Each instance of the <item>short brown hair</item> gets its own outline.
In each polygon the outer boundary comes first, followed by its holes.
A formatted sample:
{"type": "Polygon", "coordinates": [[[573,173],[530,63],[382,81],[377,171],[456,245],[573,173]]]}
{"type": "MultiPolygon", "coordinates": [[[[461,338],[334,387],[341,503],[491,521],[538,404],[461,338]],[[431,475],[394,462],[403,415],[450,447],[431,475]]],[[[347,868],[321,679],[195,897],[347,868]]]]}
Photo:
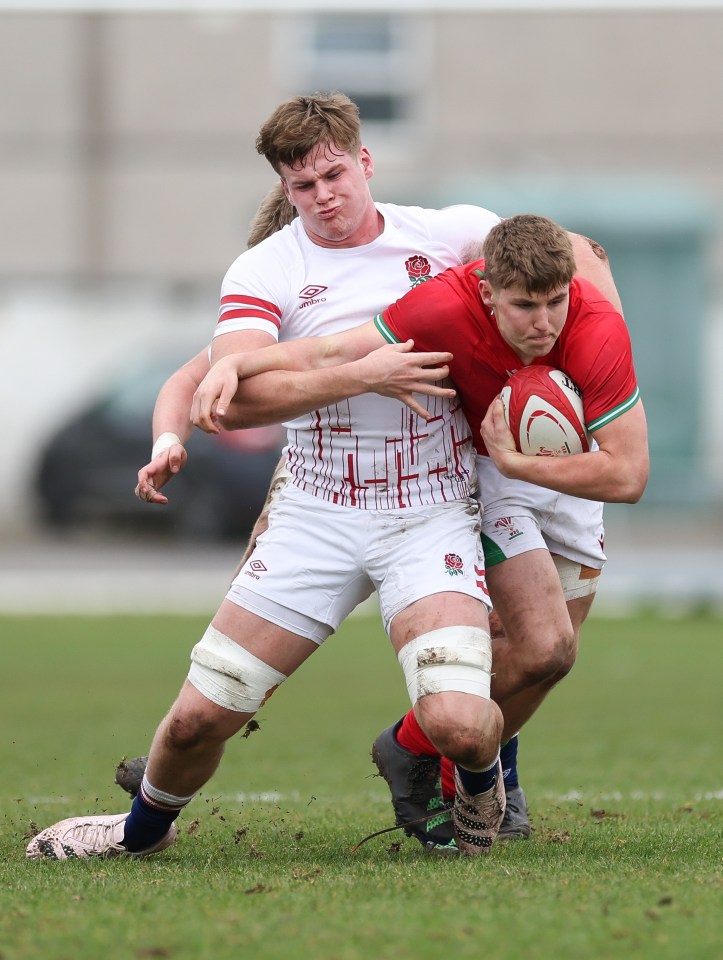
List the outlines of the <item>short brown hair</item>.
{"type": "Polygon", "coordinates": [[[257,152],[265,157],[279,175],[281,164],[292,168],[301,161],[315,148],[322,144],[332,143],[345,152],[356,154],[361,147],[361,129],[358,106],[343,93],[316,93],[309,96],[296,96],[279,105],[261,128],[256,141],[257,152]]]}
{"type": "Polygon", "coordinates": [[[493,227],[484,241],[485,276],[492,287],[498,290],[517,287],[529,293],[546,293],[570,283],[575,271],[575,260],[570,238],[566,230],[549,218],[531,214],[523,214],[510,217],[493,227]]]}

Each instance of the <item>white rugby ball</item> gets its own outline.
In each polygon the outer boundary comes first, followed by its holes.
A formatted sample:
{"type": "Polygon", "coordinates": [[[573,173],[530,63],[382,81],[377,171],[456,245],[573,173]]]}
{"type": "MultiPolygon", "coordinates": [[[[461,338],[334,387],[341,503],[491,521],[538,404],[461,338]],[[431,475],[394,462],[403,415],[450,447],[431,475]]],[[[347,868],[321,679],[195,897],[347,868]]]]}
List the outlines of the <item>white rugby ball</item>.
{"type": "Polygon", "coordinates": [[[534,365],[521,368],[508,379],[500,394],[507,422],[515,439],[517,448],[522,454],[538,456],[562,456],[585,452],[591,449],[592,438],[585,425],[581,391],[566,373],[549,366],[534,365]]]}

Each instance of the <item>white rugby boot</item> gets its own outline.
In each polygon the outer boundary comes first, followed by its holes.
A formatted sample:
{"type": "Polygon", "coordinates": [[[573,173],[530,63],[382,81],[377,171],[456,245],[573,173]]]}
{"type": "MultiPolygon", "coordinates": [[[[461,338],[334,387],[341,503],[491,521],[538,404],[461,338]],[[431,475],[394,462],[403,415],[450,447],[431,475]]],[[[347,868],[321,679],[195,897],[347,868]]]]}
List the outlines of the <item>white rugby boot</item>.
{"type": "Polygon", "coordinates": [[[460,853],[467,856],[487,855],[498,833],[505,813],[505,791],[501,765],[498,760],[498,771],[494,786],[483,793],[472,796],[466,792],[459,778],[458,772],[455,767],[455,781],[456,793],[452,815],[455,836],[460,853]]]}
{"type": "Polygon", "coordinates": [[[171,845],[176,839],[177,829],[174,822],[164,837],[153,846],[142,851],[134,852],[128,851],[122,844],[124,833],[124,825],[129,813],[117,815],[88,816],[65,819],[40,832],[31,840],[26,849],[26,857],[32,859],[45,859],[56,860],[79,859],[94,857],[109,858],[120,856],[144,857],[162,850],[171,845]]]}

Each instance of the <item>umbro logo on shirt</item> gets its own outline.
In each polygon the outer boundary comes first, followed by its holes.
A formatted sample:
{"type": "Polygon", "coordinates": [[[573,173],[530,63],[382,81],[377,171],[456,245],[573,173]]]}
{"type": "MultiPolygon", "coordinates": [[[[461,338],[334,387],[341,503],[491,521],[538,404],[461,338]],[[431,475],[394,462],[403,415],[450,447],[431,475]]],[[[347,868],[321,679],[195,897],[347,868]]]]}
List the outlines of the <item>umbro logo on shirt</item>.
{"type": "Polygon", "coordinates": [[[305,301],[300,304],[300,308],[304,308],[315,303],[323,302],[327,299],[319,295],[327,290],[327,286],[313,284],[309,284],[302,289],[299,293],[299,297],[305,301]]]}

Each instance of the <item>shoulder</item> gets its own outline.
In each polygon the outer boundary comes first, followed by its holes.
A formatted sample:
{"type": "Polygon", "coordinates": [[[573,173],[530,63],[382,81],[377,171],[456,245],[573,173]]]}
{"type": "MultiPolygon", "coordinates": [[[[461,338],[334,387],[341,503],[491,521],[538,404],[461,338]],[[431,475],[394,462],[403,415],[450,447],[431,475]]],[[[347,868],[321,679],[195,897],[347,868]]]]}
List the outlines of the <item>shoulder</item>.
{"type": "Polygon", "coordinates": [[[498,215],[487,209],[479,206],[468,204],[457,204],[440,208],[430,208],[418,206],[405,206],[386,203],[378,203],[377,207],[386,215],[408,222],[431,223],[437,224],[441,223],[494,224],[498,223],[501,219],[498,215]]]}
{"type": "Polygon", "coordinates": [[[606,341],[615,344],[618,349],[630,342],[629,331],[622,315],[617,309],[598,289],[594,284],[580,277],[574,277],[570,287],[570,304],[568,316],[569,336],[577,341],[588,339],[591,345],[594,342],[600,343],[606,341]]]}
{"type": "Polygon", "coordinates": [[[574,276],[570,286],[570,298],[571,308],[581,313],[596,314],[610,314],[622,319],[620,314],[612,303],[610,303],[593,283],[579,276],[574,276]]]}
{"type": "MultiPolygon", "coordinates": [[[[433,318],[436,326],[440,327],[439,318],[444,315],[444,328],[448,330],[450,325],[459,318],[460,309],[464,314],[469,301],[470,279],[470,272],[467,266],[452,266],[439,273],[407,292],[392,305],[398,314],[410,317],[414,324],[420,324],[422,317],[433,318]]],[[[476,283],[473,279],[472,284],[476,290],[476,283]]]]}
{"type": "Polygon", "coordinates": [[[474,205],[464,204],[457,204],[438,209],[433,209],[425,211],[435,223],[441,224],[445,223],[475,227],[484,227],[488,230],[501,221],[500,217],[495,213],[485,208],[474,205]]]}
{"type": "Polygon", "coordinates": [[[574,277],[570,287],[570,304],[568,319],[563,329],[563,338],[575,354],[593,355],[597,351],[609,352],[613,355],[628,351],[630,347],[630,337],[624,318],[593,284],[586,280],[574,277]]]}
{"type": "Polygon", "coordinates": [[[292,274],[296,265],[303,266],[303,257],[296,232],[293,224],[285,227],[251,248],[246,250],[235,259],[226,272],[224,283],[234,283],[276,286],[279,278],[292,274]]]}
{"type": "Polygon", "coordinates": [[[387,220],[399,229],[417,232],[421,239],[429,239],[458,246],[460,242],[484,238],[490,229],[500,221],[500,217],[485,208],[463,204],[450,206],[439,209],[378,203],[377,207],[387,220]]]}

